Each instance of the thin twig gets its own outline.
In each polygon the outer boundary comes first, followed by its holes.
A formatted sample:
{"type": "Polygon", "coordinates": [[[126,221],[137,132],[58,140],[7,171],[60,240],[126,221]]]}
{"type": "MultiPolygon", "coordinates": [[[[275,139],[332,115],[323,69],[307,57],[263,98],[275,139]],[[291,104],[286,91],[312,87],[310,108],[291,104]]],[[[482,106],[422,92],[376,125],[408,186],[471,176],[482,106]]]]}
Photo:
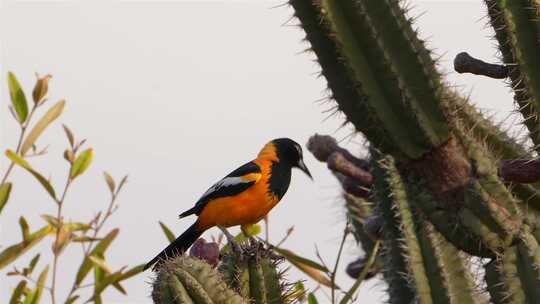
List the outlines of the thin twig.
{"type": "MultiPolygon", "coordinates": [[[[21,125],[21,132],[19,136],[18,141],[16,148],[16,154],[19,154],[21,148],[25,133],[27,129],[29,123],[35,111],[39,106],[40,105],[34,104],[27,118],[26,122],[21,125]]],[[[4,175],[0,184],[0,185],[5,183],[9,175],[14,167],[15,163],[12,161],[8,167],[4,175]]]]}
{"type": "MultiPolygon", "coordinates": [[[[294,229],[294,226],[291,226],[291,227],[287,229],[286,235],[275,245],[275,247],[279,247],[289,238],[292,233],[294,229]]],[[[271,243],[267,240],[266,239],[266,243],[270,244],[271,243]]]]}
{"type": "MultiPolygon", "coordinates": [[[[96,220],[94,231],[92,238],[97,238],[100,231],[106,222],[116,209],[114,209],[116,200],[121,190],[122,185],[116,189],[116,192],[112,193],[110,201],[106,212],[104,216],[99,218],[97,217],[95,218],[96,220]]],[[[91,240],[86,247],[83,247],[84,255],[83,259],[88,258],[90,254],[93,249],[93,240],[91,240]]],[[[87,285],[77,285],[75,280],[67,297],[69,299],[77,290],[81,288],[88,287],[87,285]]],[[[91,287],[95,284],[90,284],[91,287]]]]}
{"type": "MultiPolygon", "coordinates": [[[[17,274],[22,277],[33,283],[37,286],[39,286],[39,284],[37,280],[28,275],[26,275],[22,273],[17,271],[17,274]]],[[[48,290],[52,290],[50,289],[52,288],[45,285],[43,285],[43,289],[44,288],[48,290]]]]}
{"type": "Polygon", "coordinates": [[[353,302],[353,297],[360,285],[364,280],[368,274],[370,269],[373,265],[375,261],[378,251],[380,245],[380,241],[376,241],[364,269],[363,269],[358,278],[353,285],[345,295],[343,299],[340,302],[340,304],[344,304],[350,302],[348,301],[353,302]]]}
{"type": "Polygon", "coordinates": [[[315,243],[315,247],[316,255],[321,263],[327,270],[329,269],[325,262],[324,261],[321,255],[320,256],[320,252],[317,245],[315,243]]]}
{"type": "Polygon", "coordinates": [[[62,210],[63,204],[65,200],[66,195],[71,184],[73,180],[68,174],[68,176],[65,187],[61,198],[56,201],[58,206],[57,211],[58,227],[56,227],[56,234],[55,239],[53,245],[55,249],[53,252],[54,255],[53,262],[52,285],[50,291],[51,295],[51,300],[53,304],[56,304],[55,292],[57,272],[58,261],[60,253],[58,250],[58,243],[60,234],[63,227],[62,210]]]}
{"type": "Polygon", "coordinates": [[[347,222],[339,248],[338,253],[334,267],[331,273],[331,280],[332,284],[331,293],[331,299],[332,303],[336,303],[335,294],[335,280],[337,272],[337,270],[341,257],[345,241],[350,231],[349,227],[349,223],[347,222]]]}

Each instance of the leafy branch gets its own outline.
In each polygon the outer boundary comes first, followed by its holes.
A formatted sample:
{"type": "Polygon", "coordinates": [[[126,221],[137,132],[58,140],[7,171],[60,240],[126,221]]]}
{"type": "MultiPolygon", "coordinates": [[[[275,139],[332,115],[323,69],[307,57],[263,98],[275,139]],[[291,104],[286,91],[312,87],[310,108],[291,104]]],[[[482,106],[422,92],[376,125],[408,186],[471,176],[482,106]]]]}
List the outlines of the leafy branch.
{"type": "Polygon", "coordinates": [[[73,303],[80,298],[79,289],[94,287],[94,291],[88,301],[101,303],[101,293],[107,288],[112,286],[124,294],[128,293],[120,283],[142,272],[142,265],[127,269],[127,265],[115,271],[105,262],[105,252],[120,231],[117,227],[103,236],[100,234],[104,226],[118,208],[117,199],[120,192],[127,180],[127,176],[122,178],[118,185],[109,173],[104,173],[104,178],[111,194],[111,199],[106,209],[100,212],[90,222],[78,221],[65,221],[64,206],[67,202],[67,195],[74,182],[87,171],[93,160],[93,148],[82,149],[86,140],[76,141],[73,133],[67,126],[63,126],[69,145],[63,155],[69,165],[66,179],[62,191],[58,193],[49,179],[45,178],[43,174],[34,169],[28,161],[29,157],[45,155],[47,148],[37,150],[36,142],[43,133],[62,113],[66,102],[62,99],[55,103],[37,121],[30,130],[29,127],[39,108],[46,105],[50,75],[39,77],[32,92],[33,104],[30,109],[25,94],[14,73],[8,72],[8,84],[11,100],[10,111],[20,127],[20,131],[15,150],[7,149],[5,153],[10,163],[3,175],[0,187],[0,213],[9,200],[13,186],[11,182],[7,182],[12,171],[17,166],[31,174],[46,191],[57,207],[55,215],[44,214],[41,216],[47,224],[41,228],[32,232],[24,216],[20,217],[19,223],[23,240],[19,243],[6,247],[0,253],[0,269],[5,268],[34,247],[48,236],[52,236],[52,245],[53,261],[47,263],[36,279],[32,274],[40,259],[40,254],[35,255],[28,266],[20,270],[16,267],[6,275],[20,277],[21,279],[13,291],[10,303],[39,303],[44,290],[49,292],[52,304],[59,303],[57,290],[60,271],[60,258],[63,251],[72,244],[80,243],[83,248],[82,261],[72,288],[63,303],[73,303]],[[81,284],[91,269],[95,274],[94,279],[91,283],[81,284]],[[50,278],[50,285],[46,284],[50,278]]]}

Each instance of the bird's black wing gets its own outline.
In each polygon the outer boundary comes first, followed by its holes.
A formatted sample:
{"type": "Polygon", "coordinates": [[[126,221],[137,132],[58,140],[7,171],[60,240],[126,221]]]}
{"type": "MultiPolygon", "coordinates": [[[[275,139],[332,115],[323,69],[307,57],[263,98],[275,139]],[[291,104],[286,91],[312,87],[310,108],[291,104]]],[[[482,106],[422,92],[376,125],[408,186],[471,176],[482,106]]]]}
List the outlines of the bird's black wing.
{"type": "Polygon", "coordinates": [[[199,215],[208,202],[217,198],[231,196],[238,194],[242,192],[257,182],[261,176],[261,169],[257,164],[251,161],[233,171],[221,180],[208,189],[197,202],[194,207],[180,214],[180,218],[193,214],[199,215]]]}

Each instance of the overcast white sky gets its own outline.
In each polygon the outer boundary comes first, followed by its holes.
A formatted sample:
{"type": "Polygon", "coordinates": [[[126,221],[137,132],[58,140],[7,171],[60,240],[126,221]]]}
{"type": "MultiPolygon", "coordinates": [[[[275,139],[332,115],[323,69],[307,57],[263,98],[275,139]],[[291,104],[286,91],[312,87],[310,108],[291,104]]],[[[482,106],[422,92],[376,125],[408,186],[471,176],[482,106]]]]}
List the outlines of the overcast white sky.
{"type": "MultiPolygon", "coordinates": [[[[351,133],[350,127],[338,130],[342,117],[324,120],[326,107],[313,102],[324,96],[325,80],[314,76],[319,69],[313,62],[314,55],[300,52],[308,46],[301,42],[304,33],[296,27],[283,25],[293,13],[289,7],[271,8],[284,1],[5,1],[0,1],[1,131],[2,148],[14,147],[17,128],[6,111],[8,99],[4,77],[9,69],[14,71],[29,93],[34,81],[34,72],[52,74],[51,99],[67,98],[68,104],[60,121],[70,126],[79,138],[87,138],[89,145],[95,148],[96,157],[89,172],[78,181],[68,197],[65,212],[67,218],[87,218],[106,205],[108,194],[100,172],[108,169],[116,178],[129,172],[130,180],[119,200],[121,207],[108,228],[121,227],[121,235],[109,250],[108,259],[112,266],[133,265],[147,261],[167,243],[157,223],[161,219],[178,234],[191,224],[192,219],[177,220],[177,214],[191,206],[207,187],[237,166],[254,157],[265,142],[273,138],[287,136],[304,144],[313,133],[331,134],[342,140],[351,133]]],[[[468,49],[473,55],[494,61],[495,50],[484,27],[484,9],[480,1],[409,1],[415,5],[414,14],[426,12],[418,21],[422,34],[442,57],[442,65],[449,73],[449,79],[468,93],[473,88],[472,99],[484,108],[498,112],[497,117],[502,120],[509,112],[512,104],[508,89],[499,81],[454,74],[451,70],[451,60],[460,51],[468,49]]],[[[313,259],[315,243],[328,263],[333,262],[345,220],[339,187],[325,167],[308,154],[305,161],[316,179],[312,182],[299,172],[294,173],[291,187],[282,202],[271,213],[271,240],[278,241],[289,227],[295,225],[295,232],[284,246],[313,259]]],[[[0,243],[2,247],[19,241],[18,217],[23,214],[35,229],[43,224],[39,214],[55,212],[54,206],[40,186],[26,173],[16,170],[12,178],[15,184],[11,200],[2,214],[0,243]]],[[[50,155],[30,161],[60,187],[64,177],[65,165],[61,154],[66,145],[60,125],[56,124],[39,140],[38,145],[50,144],[50,155]]],[[[105,295],[106,303],[150,303],[150,273],[145,273],[125,283],[130,296],[124,297],[114,290],[105,295]]],[[[61,258],[61,292],[65,292],[79,264],[79,247],[65,252],[61,258]]],[[[361,288],[360,298],[366,303],[382,303],[384,286],[373,279],[361,288]]],[[[344,266],[361,254],[351,238],[347,244],[338,279],[339,286],[346,287],[353,283],[344,273],[344,266]]],[[[0,272],[0,302],[6,302],[15,281],[4,276],[6,269],[0,272]]],[[[359,137],[344,140],[343,144],[355,152],[361,149],[359,137]]],[[[29,254],[15,264],[23,266],[33,254],[29,254]]],[[[291,271],[291,279],[305,278],[296,271],[291,271]]]]}

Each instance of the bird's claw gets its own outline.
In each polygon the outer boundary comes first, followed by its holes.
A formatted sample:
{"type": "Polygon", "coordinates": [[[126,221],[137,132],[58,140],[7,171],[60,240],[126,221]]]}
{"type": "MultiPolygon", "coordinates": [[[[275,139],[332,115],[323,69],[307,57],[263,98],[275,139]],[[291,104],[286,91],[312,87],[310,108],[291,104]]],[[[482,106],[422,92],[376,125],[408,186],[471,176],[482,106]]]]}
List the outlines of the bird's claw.
{"type": "Polygon", "coordinates": [[[236,240],[232,234],[230,234],[226,228],[222,226],[218,226],[218,227],[222,232],[225,236],[233,251],[234,252],[238,254],[241,254],[242,250],[240,245],[236,240]]]}

